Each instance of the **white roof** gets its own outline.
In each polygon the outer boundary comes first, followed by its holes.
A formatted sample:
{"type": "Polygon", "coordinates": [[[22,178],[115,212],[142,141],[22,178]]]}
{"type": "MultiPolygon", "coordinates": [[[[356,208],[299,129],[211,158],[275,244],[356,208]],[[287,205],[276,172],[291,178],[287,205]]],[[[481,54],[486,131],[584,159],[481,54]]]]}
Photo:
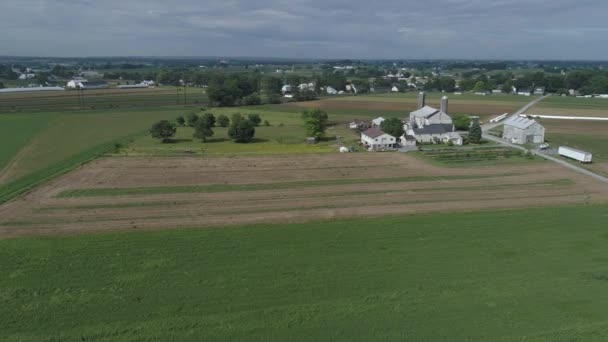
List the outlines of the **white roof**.
{"type": "Polygon", "coordinates": [[[463,138],[461,136],[458,132],[449,132],[445,134],[448,136],[447,137],[451,139],[459,139],[463,138]]]}
{"type": "Polygon", "coordinates": [[[386,120],[382,117],[378,117],[378,118],[372,120],[372,121],[374,124],[379,125],[384,121],[386,120]]]}
{"type": "Polygon", "coordinates": [[[410,113],[410,115],[412,115],[415,117],[428,117],[438,112],[439,110],[435,108],[428,106],[426,106],[410,113]]]}
{"type": "Polygon", "coordinates": [[[526,129],[536,123],[537,123],[535,120],[524,117],[516,116],[512,116],[504,122],[505,127],[506,125],[521,129],[526,129]]]}

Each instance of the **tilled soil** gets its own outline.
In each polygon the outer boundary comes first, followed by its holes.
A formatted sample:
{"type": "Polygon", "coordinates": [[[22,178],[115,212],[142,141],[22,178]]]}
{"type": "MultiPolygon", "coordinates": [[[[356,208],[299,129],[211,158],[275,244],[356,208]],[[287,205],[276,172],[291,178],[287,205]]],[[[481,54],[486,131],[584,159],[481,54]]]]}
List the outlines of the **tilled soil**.
{"type": "Polygon", "coordinates": [[[132,230],[189,227],[216,227],[239,224],[300,222],[324,219],[438,212],[579,204],[608,200],[608,186],[550,163],[519,165],[461,168],[446,168],[435,166],[409,155],[396,153],[359,153],[289,156],[234,157],[103,158],[48,183],[28,194],[0,206],[0,237],[116,230],[132,230]],[[305,185],[283,185],[276,189],[184,193],[174,192],[160,194],[75,197],[62,198],[56,196],[65,190],[96,188],[117,188],[229,184],[275,184],[295,181],[312,181],[305,185]],[[394,182],[373,182],[357,184],[313,184],[316,180],[396,178],[413,177],[394,182]]]}

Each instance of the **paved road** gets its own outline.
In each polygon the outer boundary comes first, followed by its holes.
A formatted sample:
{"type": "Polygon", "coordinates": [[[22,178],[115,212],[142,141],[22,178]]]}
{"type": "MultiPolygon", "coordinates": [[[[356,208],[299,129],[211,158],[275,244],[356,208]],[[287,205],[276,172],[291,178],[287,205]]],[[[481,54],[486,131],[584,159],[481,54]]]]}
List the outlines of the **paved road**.
{"type": "MultiPolygon", "coordinates": [[[[501,138],[496,137],[486,133],[485,132],[501,124],[502,123],[497,123],[499,124],[484,125],[483,128],[484,133],[483,138],[510,147],[534,154],[546,159],[557,163],[573,170],[580,173],[591,177],[608,184],[608,178],[600,175],[578,166],[572,164],[568,162],[558,158],[549,155],[539,150],[529,150],[523,146],[513,144],[501,138]],[[488,126],[493,126],[489,129],[488,126]]],[[[535,100],[530,103],[511,115],[518,115],[523,113],[546,96],[535,100]]]]}
{"type": "Polygon", "coordinates": [[[500,125],[507,119],[513,116],[516,116],[522,114],[542,100],[551,95],[549,94],[541,97],[537,98],[526,105],[517,111],[508,116],[500,122],[498,123],[488,123],[483,125],[482,128],[485,132],[486,131],[490,130],[500,125]]]}

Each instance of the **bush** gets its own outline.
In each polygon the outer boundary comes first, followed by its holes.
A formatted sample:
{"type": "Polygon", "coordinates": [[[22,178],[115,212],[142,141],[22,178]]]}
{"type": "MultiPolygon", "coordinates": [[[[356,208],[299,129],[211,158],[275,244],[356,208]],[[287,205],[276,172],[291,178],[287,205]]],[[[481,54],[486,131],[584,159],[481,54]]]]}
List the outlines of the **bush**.
{"type": "Polygon", "coordinates": [[[270,126],[270,124],[268,120],[264,120],[264,126],[270,126]]]}
{"type": "Polygon", "coordinates": [[[222,127],[228,127],[230,124],[230,120],[226,115],[222,114],[218,116],[217,120],[217,124],[222,127]]]}
{"type": "Polygon", "coordinates": [[[260,125],[261,121],[261,118],[259,114],[248,114],[248,120],[252,122],[256,127],[260,125]]]}
{"type": "Polygon", "coordinates": [[[182,126],[184,126],[186,121],[185,120],[183,116],[178,116],[176,119],[176,121],[177,125],[182,126]]]}
{"type": "Polygon", "coordinates": [[[194,113],[189,113],[186,120],[187,124],[187,126],[191,127],[195,127],[198,121],[199,117],[194,113]]]}
{"type": "Polygon", "coordinates": [[[239,113],[239,116],[234,116],[229,129],[228,133],[229,137],[233,139],[236,143],[248,143],[252,141],[254,137],[255,133],[255,126],[250,120],[242,118],[239,113]]]}
{"type": "Polygon", "coordinates": [[[243,99],[243,103],[246,105],[260,105],[261,103],[261,99],[258,93],[253,93],[249,95],[244,97],[243,99]]]}

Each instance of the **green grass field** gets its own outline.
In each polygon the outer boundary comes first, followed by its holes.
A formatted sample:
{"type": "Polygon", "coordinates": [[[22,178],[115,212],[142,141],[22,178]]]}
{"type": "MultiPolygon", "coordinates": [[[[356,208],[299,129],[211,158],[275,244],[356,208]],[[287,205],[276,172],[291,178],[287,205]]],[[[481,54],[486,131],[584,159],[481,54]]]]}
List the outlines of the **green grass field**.
{"type": "Polygon", "coordinates": [[[100,341],[167,340],[255,340],[300,341],[321,340],[344,341],[433,341],[437,340],[476,341],[601,341],[608,338],[608,275],[606,249],[606,206],[579,207],[396,217],[218,229],[124,233],[45,238],[29,238],[0,241],[0,317],[0,340],[13,341],[95,340],[100,341]]]}
{"type": "Polygon", "coordinates": [[[152,108],[148,109],[77,112],[26,113],[0,114],[0,133],[4,133],[8,140],[0,149],[0,203],[39,182],[66,171],[90,159],[113,150],[115,143],[126,144],[140,135],[146,134],[147,129],[154,121],[164,118],[173,118],[179,113],[183,113],[188,110],[176,108],[152,108]]]}
{"type": "MultiPolygon", "coordinates": [[[[564,97],[562,96],[551,96],[544,99],[540,102],[534,108],[540,107],[555,108],[573,109],[574,110],[578,109],[587,110],[608,110],[608,99],[596,98],[581,98],[569,96],[564,97]]],[[[532,109],[530,112],[534,112],[532,109]]]]}
{"type": "Polygon", "coordinates": [[[548,133],[546,139],[553,147],[563,146],[567,146],[587,151],[592,153],[594,161],[601,162],[608,162],[608,135],[573,134],[557,133],[548,133]]]}

